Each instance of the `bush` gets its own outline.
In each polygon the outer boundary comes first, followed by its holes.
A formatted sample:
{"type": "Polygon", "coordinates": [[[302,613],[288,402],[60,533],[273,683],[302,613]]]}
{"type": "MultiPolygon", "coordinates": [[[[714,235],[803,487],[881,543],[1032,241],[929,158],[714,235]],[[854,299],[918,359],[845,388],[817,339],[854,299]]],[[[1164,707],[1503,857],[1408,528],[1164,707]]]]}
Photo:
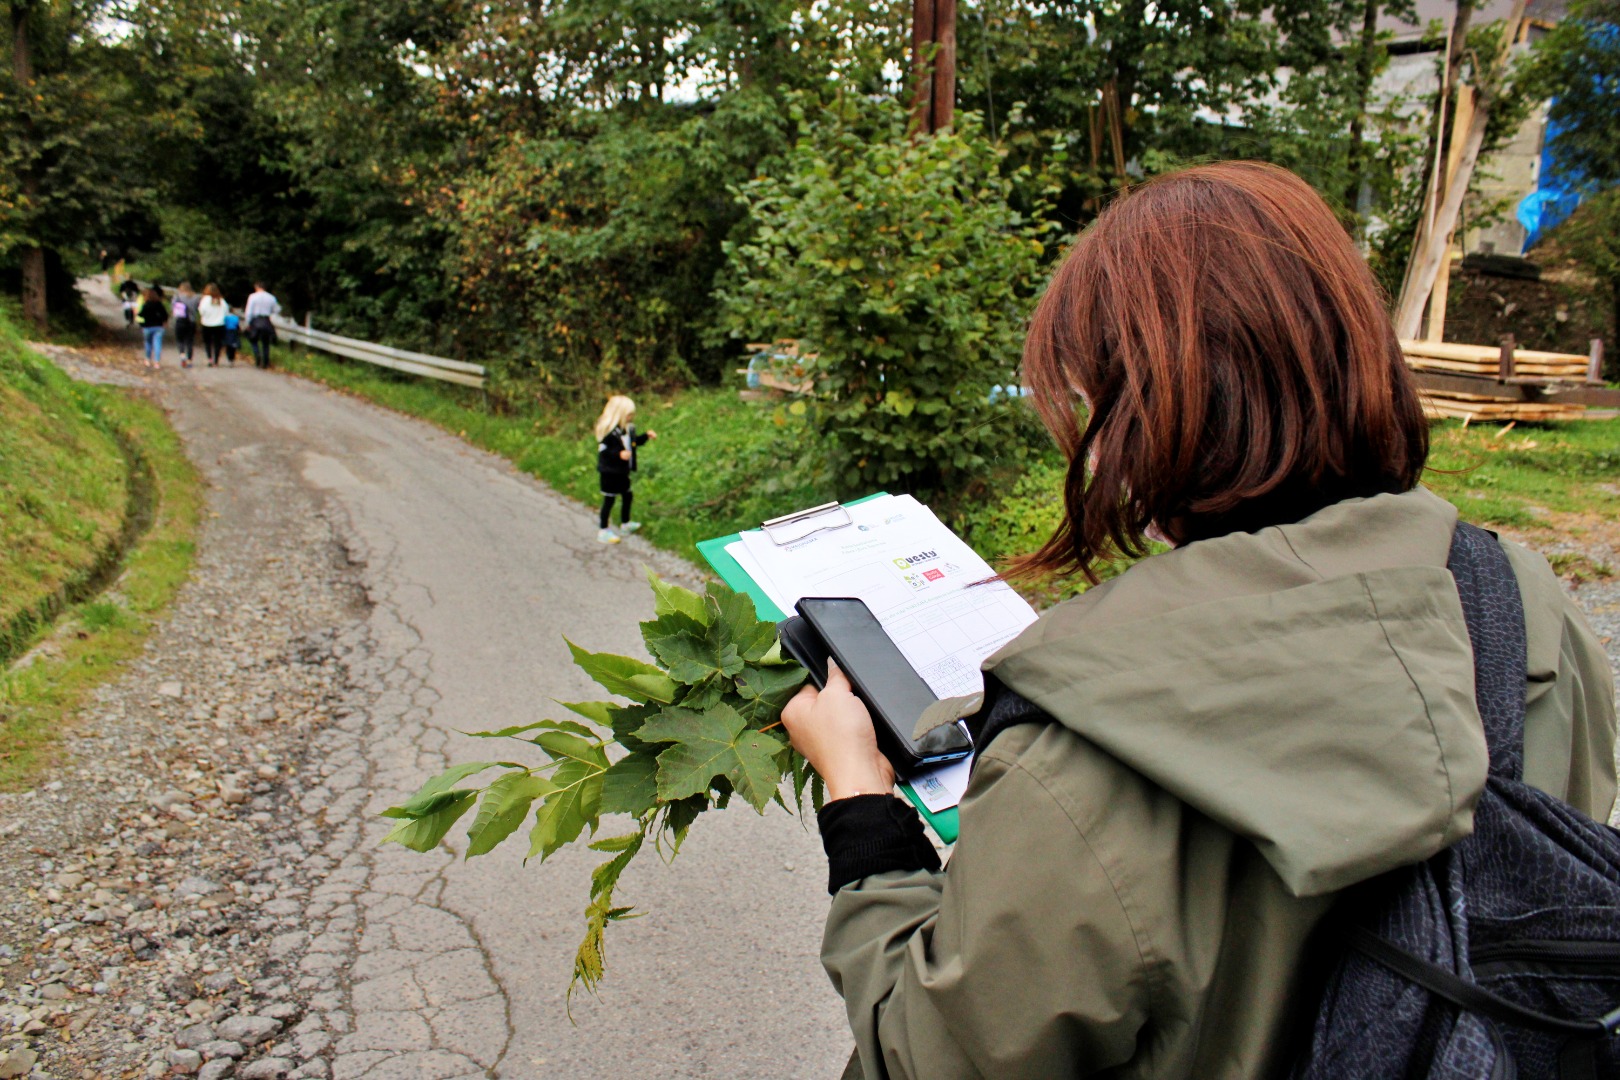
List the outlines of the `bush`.
{"type": "Polygon", "coordinates": [[[838,480],[849,488],[933,488],[979,471],[1011,431],[1016,405],[992,400],[992,387],[1016,383],[1024,321],[1040,280],[1043,227],[1008,205],[1013,184],[1002,172],[1003,152],[985,138],[975,115],[963,115],[958,130],[929,137],[908,134],[908,111],[899,102],[845,96],[810,119],[795,105],[801,134],[779,175],[758,177],[737,190],[750,215],[750,237],[727,243],[729,279],[719,290],[724,332],[749,341],[799,338],[814,390],[791,408],[828,439],[838,480]]]}

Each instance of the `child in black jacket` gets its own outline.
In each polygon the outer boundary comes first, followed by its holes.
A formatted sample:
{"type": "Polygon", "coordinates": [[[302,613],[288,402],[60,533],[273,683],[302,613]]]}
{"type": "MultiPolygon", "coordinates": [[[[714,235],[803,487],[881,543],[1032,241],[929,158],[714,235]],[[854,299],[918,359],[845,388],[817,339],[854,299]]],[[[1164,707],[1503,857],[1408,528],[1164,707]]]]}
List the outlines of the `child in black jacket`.
{"type": "Polygon", "coordinates": [[[599,517],[599,541],[603,543],[619,543],[621,533],[633,533],[641,524],[631,519],[632,494],[630,477],[637,467],[636,449],[657,436],[655,431],[637,434],[633,421],[635,403],[625,395],[615,395],[609,398],[595,426],[595,434],[598,441],[598,469],[603,500],[599,517]],[[609,526],[610,516],[614,501],[622,496],[620,527],[617,532],[609,526]]]}

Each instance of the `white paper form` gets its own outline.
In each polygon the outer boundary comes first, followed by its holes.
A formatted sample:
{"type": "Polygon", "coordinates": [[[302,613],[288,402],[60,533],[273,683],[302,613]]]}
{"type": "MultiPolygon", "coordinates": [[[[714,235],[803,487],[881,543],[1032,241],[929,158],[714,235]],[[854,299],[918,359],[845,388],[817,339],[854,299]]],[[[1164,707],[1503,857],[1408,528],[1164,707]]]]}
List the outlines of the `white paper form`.
{"type": "MultiPolygon", "coordinates": [[[[937,696],[944,698],[982,691],[981,662],[1035,620],[1035,611],[1004,583],[975,584],[993,576],[993,569],[925,506],[909,496],[886,496],[849,507],[852,525],[822,532],[780,547],[761,531],[749,531],[727,549],[785,612],[804,596],[854,596],[863,600],[896,645],[937,696]]],[[[969,762],[963,759],[908,779],[932,812],[957,804],[967,781],[969,762]]]]}
{"type": "Polygon", "coordinates": [[[926,507],[909,496],[889,496],[850,507],[852,526],[817,533],[794,544],[779,547],[760,531],[743,532],[741,540],[761,584],[785,612],[803,596],[849,596],[861,598],[935,694],[942,698],[981,691],[980,662],[1035,620],[1035,612],[1011,587],[997,581],[978,585],[995,574],[989,565],[926,507]]]}

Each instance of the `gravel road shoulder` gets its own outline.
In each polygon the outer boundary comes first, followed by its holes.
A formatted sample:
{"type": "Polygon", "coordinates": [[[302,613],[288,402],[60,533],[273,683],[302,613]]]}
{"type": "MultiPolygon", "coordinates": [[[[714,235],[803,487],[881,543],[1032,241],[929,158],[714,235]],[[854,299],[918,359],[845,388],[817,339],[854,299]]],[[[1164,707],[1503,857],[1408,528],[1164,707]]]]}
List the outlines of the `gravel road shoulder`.
{"type": "MultiPolygon", "coordinates": [[[[202,531],[192,579],[138,661],[100,692],[62,741],[67,768],[39,789],[0,796],[0,1077],[119,1077],[200,1074],[205,1077],[327,1076],[332,1030],[312,1005],[337,988],[337,977],[301,967],[312,926],[310,894],[335,876],[323,849],[337,830],[299,804],[333,767],[321,755],[364,715],[365,700],[352,689],[350,667],[366,658],[363,594],[338,528],[302,487],[277,481],[287,470],[260,469],[251,450],[199,464],[209,479],[210,516],[202,531]]],[[[79,355],[64,365],[82,372],[98,365],[79,355]]]]}

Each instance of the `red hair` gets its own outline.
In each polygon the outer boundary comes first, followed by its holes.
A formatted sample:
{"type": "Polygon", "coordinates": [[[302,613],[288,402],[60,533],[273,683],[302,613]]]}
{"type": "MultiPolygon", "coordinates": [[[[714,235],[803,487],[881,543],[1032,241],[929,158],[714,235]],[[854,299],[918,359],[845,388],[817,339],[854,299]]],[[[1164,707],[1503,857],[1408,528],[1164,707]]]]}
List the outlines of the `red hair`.
{"type": "Polygon", "coordinates": [[[1418,481],[1428,450],[1427,424],[1385,307],[1384,299],[1364,261],[1326,203],[1303,180],[1283,169],[1254,161],[1204,165],[1157,178],[1114,202],[1080,237],[1057,269],[1033,316],[1024,351],[1024,377],[1037,409],[1067,455],[1066,518],[1041,550],[1015,563],[1015,572],[1079,572],[1095,580],[1093,564],[1114,554],[1141,555],[1150,527],[1178,543],[1294,521],[1344,498],[1410,490],[1418,481]],[[1083,428],[1077,414],[1077,393],[1090,405],[1083,428]]]}

